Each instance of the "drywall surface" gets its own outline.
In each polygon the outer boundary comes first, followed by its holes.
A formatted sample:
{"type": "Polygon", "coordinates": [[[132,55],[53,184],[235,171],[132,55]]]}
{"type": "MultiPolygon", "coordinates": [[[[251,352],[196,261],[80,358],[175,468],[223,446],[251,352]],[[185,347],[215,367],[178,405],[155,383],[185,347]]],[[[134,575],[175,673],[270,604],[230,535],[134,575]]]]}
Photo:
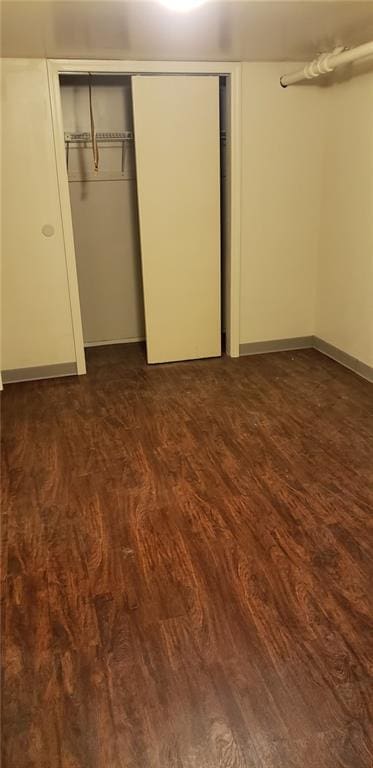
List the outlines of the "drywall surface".
{"type": "Polygon", "coordinates": [[[137,205],[128,183],[119,181],[103,181],[88,183],[89,191],[86,195],[84,182],[70,183],[70,192],[83,330],[84,343],[109,341],[128,341],[144,337],[144,318],[140,261],[138,257],[139,249],[137,205]]]}
{"type": "MultiPolygon", "coordinates": [[[[240,338],[241,343],[307,336],[314,334],[314,321],[316,274],[320,221],[320,194],[322,178],[322,156],[324,133],[323,113],[325,100],[320,88],[301,86],[286,89],[280,88],[279,79],[284,70],[283,63],[244,63],[242,71],[242,228],[240,338]]],[[[286,64],[286,70],[299,69],[299,64],[286,64]]]]}
{"type": "Polygon", "coordinates": [[[76,361],[75,353],[56,170],[46,62],[41,60],[2,60],[2,288],[2,370],[52,365],[76,361]]]}
{"type": "Polygon", "coordinates": [[[326,89],[326,135],[318,276],[317,285],[316,320],[315,335],[368,365],[373,365],[373,97],[373,72],[364,74],[355,73],[351,79],[335,83],[326,89]]]}
{"type": "MultiPolygon", "coordinates": [[[[84,341],[89,343],[138,339],[145,336],[135,168],[133,140],[128,142],[99,142],[99,170],[95,174],[91,146],[71,143],[68,155],[68,172],[84,341]]],[[[96,130],[112,132],[133,130],[133,125],[129,77],[92,77],[92,103],[96,130]]],[[[88,77],[64,77],[61,93],[65,130],[71,132],[90,132],[88,77]]]]}
{"type": "Polygon", "coordinates": [[[157,0],[107,0],[93,3],[84,1],[57,0],[1,0],[3,56],[136,60],[202,60],[219,61],[246,60],[263,61],[312,59],[318,50],[328,50],[338,41],[350,47],[373,39],[372,3],[368,0],[335,0],[331,2],[316,0],[274,0],[270,2],[222,0],[218,2],[203,2],[188,13],[176,13],[157,0]]]}

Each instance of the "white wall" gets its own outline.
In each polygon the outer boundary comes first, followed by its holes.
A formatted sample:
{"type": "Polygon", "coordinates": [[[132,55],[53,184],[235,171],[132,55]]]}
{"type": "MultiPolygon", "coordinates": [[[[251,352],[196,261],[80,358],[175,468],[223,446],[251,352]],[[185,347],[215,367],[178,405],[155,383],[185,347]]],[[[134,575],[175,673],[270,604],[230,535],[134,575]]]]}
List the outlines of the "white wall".
{"type": "Polygon", "coordinates": [[[373,75],[372,68],[370,73],[362,74],[355,73],[351,79],[340,83],[336,82],[325,90],[326,104],[326,132],[320,241],[315,332],[317,336],[369,365],[373,365],[373,75]]]}
{"type": "MultiPolygon", "coordinates": [[[[88,343],[137,339],[145,337],[144,320],[134,150],[134,143],[105,143],[99,142],[99,171],[94,173],[91,147],[80,144],[71,145],[68,159],[69,183],[84,340],[88,343]]],[[[92,98],[96,131],[121,131],[133,129],[130,81],[128,77],[92,77],[92,98]]],[[[90,132],[88,77],[64,77],[61,94],[65,131],[90,132]]]]}
{"type": "Polygon", "coordinates": [[[322,153],[324,136],[323,101],[321,89],[304,86],[282,89],[278,79],[285,69],[299,68],[299,64],[283,63],[244,63],[242,74],[243,119],[242,124],[242,226],[240,342],[244,343],[312,335],[314,331],[316,272],[320,218],[320,194],[322,179],[322,153]]]}

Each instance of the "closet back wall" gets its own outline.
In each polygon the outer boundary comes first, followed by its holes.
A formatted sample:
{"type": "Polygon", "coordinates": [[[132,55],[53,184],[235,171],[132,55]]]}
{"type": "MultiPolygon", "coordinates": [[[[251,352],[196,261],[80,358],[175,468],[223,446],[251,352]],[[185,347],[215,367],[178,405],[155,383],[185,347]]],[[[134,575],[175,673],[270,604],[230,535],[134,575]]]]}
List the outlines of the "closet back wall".
{"type": "MultiPolygon", "coordinates": [[[[137,199],[133,141],[111,143],[99,142],[99,170],[95,174],[91,146],[71,143],[68,155],[68,172],[84,339],[85,344],[115,341],[128,341],[144,338],[144,320],[138,227],[137,199]]],[[[128,131],[133,129],[130,78],[122,76],[93,76],[92,81],[92,100],[96,132],[128,131]]],[[[61,95],[65,132],[90,132],[88,76],[66,76],[61,79],[61,95]]]]}

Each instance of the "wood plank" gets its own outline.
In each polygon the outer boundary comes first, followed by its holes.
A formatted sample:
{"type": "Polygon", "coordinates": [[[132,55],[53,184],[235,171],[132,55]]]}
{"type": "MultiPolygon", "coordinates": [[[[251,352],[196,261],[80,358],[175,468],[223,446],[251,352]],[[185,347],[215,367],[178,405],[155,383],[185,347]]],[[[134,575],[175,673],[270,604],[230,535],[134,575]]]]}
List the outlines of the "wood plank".
{"type": "Polygon", "coordinates": [[[147,367],[143,344],[88,349],[88,376],[83,378],[43,381],[7,386],[2,394],[3,458],[4,572],[3,651],[3,768],[312,768],[370,768],[373,756],[371,663],[372,655],[372,613],[373,403],[371,386],[313,350],[147,367]]]}

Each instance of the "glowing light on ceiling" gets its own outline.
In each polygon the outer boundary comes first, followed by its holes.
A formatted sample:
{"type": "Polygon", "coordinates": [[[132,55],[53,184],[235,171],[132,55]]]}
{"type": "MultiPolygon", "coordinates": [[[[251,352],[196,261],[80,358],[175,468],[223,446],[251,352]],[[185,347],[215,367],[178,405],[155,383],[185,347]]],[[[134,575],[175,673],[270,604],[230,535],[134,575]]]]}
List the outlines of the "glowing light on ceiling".
{"type": "Polygon", "coordinates": [[[201,5],[207,1],[205,0],[160,0],[161,4],[172,10],[179,11],[188,11],[192,9],[201,5]]]}

